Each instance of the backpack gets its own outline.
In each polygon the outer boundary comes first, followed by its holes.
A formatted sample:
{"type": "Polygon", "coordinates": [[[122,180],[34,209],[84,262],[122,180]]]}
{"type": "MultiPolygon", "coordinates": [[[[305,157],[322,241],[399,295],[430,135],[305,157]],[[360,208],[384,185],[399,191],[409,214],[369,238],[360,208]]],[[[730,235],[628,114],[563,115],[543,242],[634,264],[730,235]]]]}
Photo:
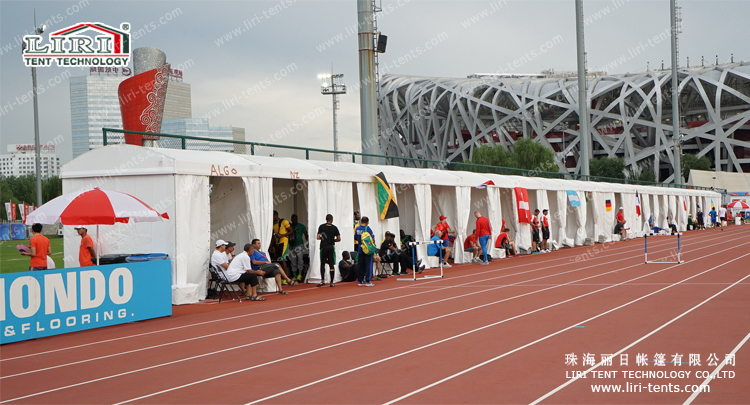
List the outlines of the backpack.
{"type": "Polygon", "coordinates": [[[372,236],[368,231],[364,231],[361,235],[361,245],[363,253],[367,255],[371,255],[375,253],[377,249],[372,236]]]}

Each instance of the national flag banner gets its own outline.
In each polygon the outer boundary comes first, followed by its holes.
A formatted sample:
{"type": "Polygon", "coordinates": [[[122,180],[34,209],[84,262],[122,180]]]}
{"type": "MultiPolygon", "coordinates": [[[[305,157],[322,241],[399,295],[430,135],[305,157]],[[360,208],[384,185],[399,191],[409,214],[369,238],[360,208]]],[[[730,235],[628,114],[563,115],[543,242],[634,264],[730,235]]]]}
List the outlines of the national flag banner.
{"type": "Polygon", "coordinates": [[[485,189],[488,188],[486,187],[491,185],[494,186],[495,184],[492,180],[485,182],[475,188],[480,189],[485,189]]]}
{"type": "Polygon", "coordinates": [[[576,191],[570,190],[566,191],[571,207],[581,207],[581,205],[579,197],[576,191]]]}
{"type": "Polygon", "coordinates": [[[518,213],[519,223],[531,223],[531,214],[529,201],[527,189],[519,187],[515,187],[514,190],[517,202],[517,207],[518,213]]]}
{"type": "Polygon", "coordinates": [[[18,205],[20,216],[21,221],[24,221],[27,210],[26,209],[26,204],[24,203],[22,203],[18,205]]]}
{"type": "Polygon", "coordinates": [[[689,210],[687,208],[686,202],[683,198],[683,206],[685,211],[689,210]]]}
{"type": "Polygon", "coordinates": [[[606,211],[612,211],[612,204],[611,200],[607,200],[605,201],[606,205],[606,211]]]}
{"type": "Polygon", "coordinates": [[[10,221],[12,220],[11,205],[11,204],[12,203],[9,202],[5,203],[5,208],[6,212],[7,220],[10,221]]]}
{"type": "Polygon", "coordinates": [[[377,186],[377,197],[380,216],[381,220],[398,217],[399,213],[394,194],[389,185],[383,172],[382,172],[375,175],[377,186]]]}
{"type": "Polygon", "coordinates": [[[636,212],[638,216],[641,216],[641,209],[640,198],[638,193],[636,190],[636,212]]]}
{"type": "Polygon", "coordinates": [[[14,221],[17,219],[16,212],[17,203],[13,202],[11,202],[11,220],[14,221]]]}
{"type": "Polygon", "coordinates": [[[30,212],[29,210],[31,207],[31,205],[29,204],[24,204],[24,219],[28,216],[30,212]]]}

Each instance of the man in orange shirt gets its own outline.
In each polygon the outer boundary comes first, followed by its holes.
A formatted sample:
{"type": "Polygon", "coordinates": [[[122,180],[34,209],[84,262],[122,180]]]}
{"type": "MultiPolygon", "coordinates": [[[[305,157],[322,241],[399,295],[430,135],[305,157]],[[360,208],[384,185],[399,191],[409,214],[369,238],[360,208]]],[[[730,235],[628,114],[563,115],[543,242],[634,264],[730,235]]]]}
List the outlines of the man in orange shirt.
{"type": "Polygon", "coordinates": [[[47,256],[51,254],[50,242],[46,237],[41,234],[43,228],[42,224],[36,223],[32,225],[32,230],[34,235],[30,240],[30,252],[21,251],[20,254],[31,257],[29,271],[47,270],[47,256]]]}
{"type": "Polygon", "coordinates": [[[94,260],[95,255],[94,244],[92,239],[87,233],[87,226],[79,225],[74,228],[77,232],[82,238],[81,243],[79,250],[79,263],[80,267],[92,266],[96,264],[94,260]]]}

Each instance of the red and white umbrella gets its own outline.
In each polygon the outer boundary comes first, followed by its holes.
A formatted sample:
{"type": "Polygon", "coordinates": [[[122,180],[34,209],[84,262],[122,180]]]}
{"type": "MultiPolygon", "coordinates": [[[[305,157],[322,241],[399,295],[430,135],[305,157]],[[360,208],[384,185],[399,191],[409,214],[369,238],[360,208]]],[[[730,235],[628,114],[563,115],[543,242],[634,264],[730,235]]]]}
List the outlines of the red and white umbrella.
{"type": "Polygon", "coordinates": [[[750,206],[743,201],[739,200],[735,201],[734,201],[726,206],[730,209],[732,209],[745,210],[750,209],[750,206]]]}
{"type": "Polygon", "coordinates": [[[161,214],[136,197],[124,193],[96,188],[95,189],[64,194],[44,204],[25,218],[24,224],[40,223],[45,224],[54,224],[58,221],[64,225],[112,225],[116,223],[141,222],[156,222],[169,217],[166,213],[161,214]]]}
{"type": "MultiPolygon", "coordinates": [[[[24,224],[54,224],[58,221],[64,225],[97,225],[97,245],[99,236],[98,225],[112,225],[116,223],[141,222],[155,222],[170,218],[166,213],[159,213],[138,198],[125,193],[94,188],[90,190],[74,192],[62,195],[46,203],[25,217],[24,224]]],[[[100,249],[96,247],[98,265],[100,249]]]]}

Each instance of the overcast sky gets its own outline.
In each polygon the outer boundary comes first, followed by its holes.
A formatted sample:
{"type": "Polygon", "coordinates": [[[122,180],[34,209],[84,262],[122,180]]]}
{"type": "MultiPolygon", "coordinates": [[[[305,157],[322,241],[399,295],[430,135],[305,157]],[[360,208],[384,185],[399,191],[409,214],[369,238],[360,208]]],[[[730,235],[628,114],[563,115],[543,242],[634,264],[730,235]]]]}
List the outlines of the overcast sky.
{"type": "MultiPolygon", "coordinates": [[[[193,117],[211,116],[211,124],[244,127],[249,140],[270,141],[271,134],[297,122],[298,128],[278,143],[332,149],[331,99],[320,94],[319,72],[343,73],[350,92],[340,98],[339,125],[340,149],[360,151],[359,95],[355,85],[358,79],[357,13],[355,0],[197,1],[0,1],[0,9],[0,153],[5,153],[7,143],[33,143],[33,106],[22,98],[31,91],[30,69],[23,64],[18,40],[33,29],[33,12],[36,8],[37,22],[49,25],[46,34],[80,22],[99,22],[118,27],[123,22],[131,23],[132,47],[155,47],[164,51],[173,68],[183,67],[184,81],[192,85],[193,117]],[[251,95],[241,91],[254,87],[257,91],[251,95]]],[[[378,14],[379,31],[388,36],[387,52],[380,55],[381,69],[389,73],[424,76],[463,77],[476,72],[537,73],[544,69],[576,70],[575,12],[573,0],[538,1],[530,0],[458,1],[382,0],[383,13],[378,14]]],[[[585,32],[589,69],[606,70],[611,74],[645,71],[649,62],[652,69],[670,65],[670,41],[649,41],[669,28],[669,1],[585,0],[583,9],[588,21],[585,32]]],[[[735,61],[750,60],[750,50],[745,39],[750,0],[681,1],[684,30],[680,37],[680,64],[700,65],[701,55],[713,65],[717,54],[721,63],[727,63],[733,52],[735,61]]],[[[63,163],[71,159],[69,84],[66,76],[88,75],[88,69],[53,67],[37,68],[38,81],[45,91],[39,95],[40,131],[42,143],[61,135],[65,141],[57,147],[63,163]]]]}

